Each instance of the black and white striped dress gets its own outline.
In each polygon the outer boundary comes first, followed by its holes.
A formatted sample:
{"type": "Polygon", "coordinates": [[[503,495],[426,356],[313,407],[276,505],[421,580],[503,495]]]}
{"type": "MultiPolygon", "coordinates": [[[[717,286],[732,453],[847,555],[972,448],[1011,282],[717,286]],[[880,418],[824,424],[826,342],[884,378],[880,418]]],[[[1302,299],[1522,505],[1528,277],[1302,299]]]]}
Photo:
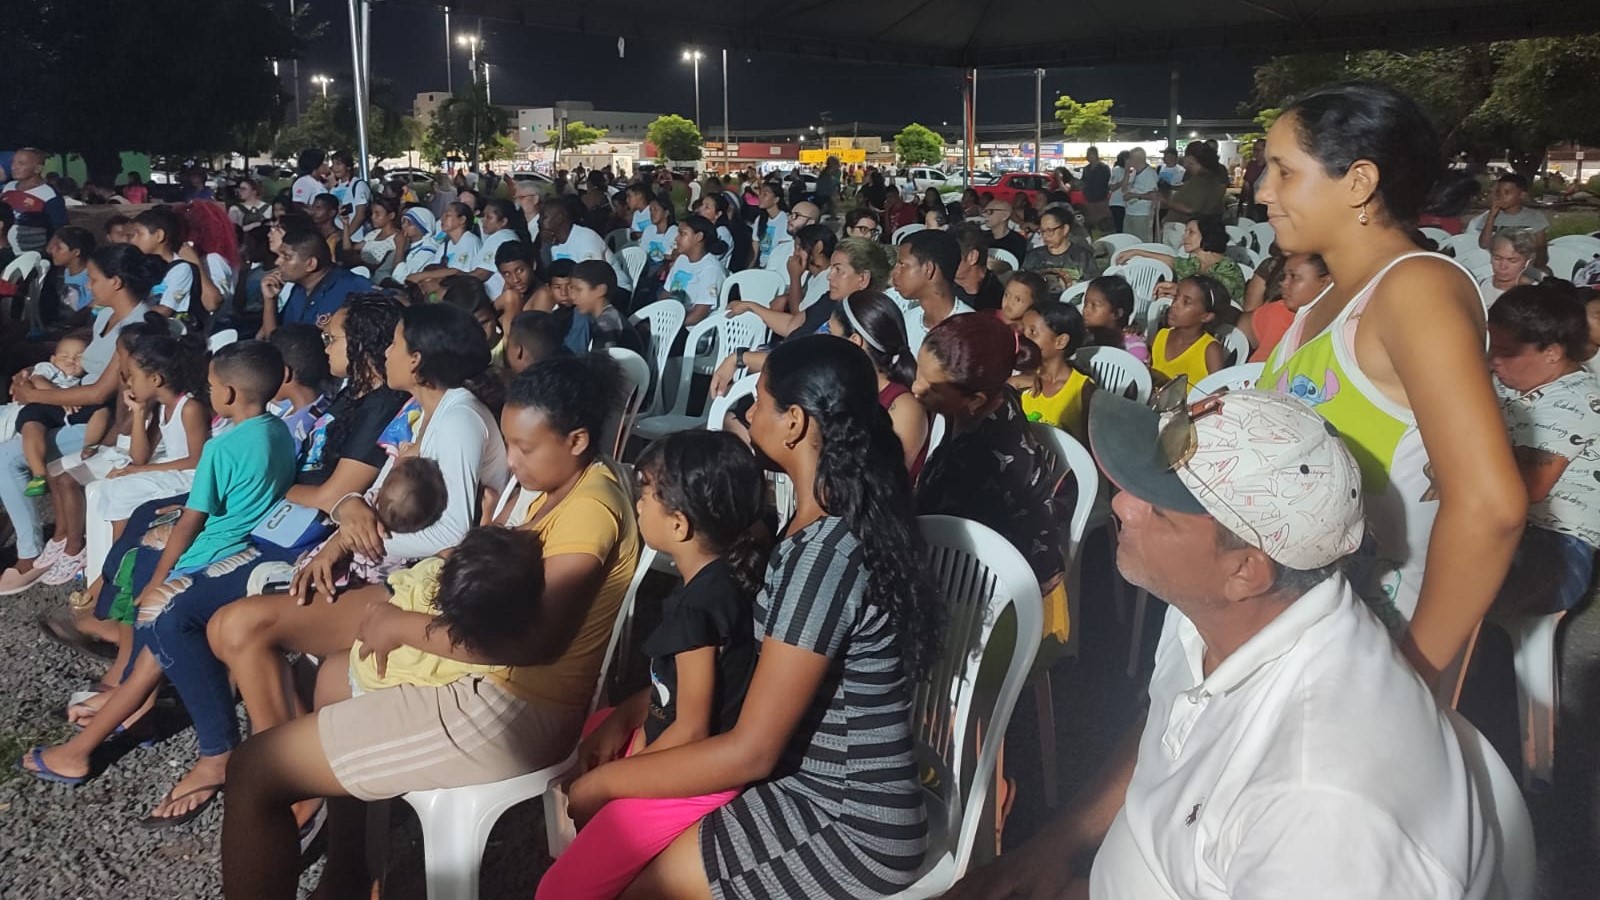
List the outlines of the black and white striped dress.
{"type": "Polygon", "coordinates": [[[841,518],[820,519],[776,547],[754,607],[754,630],[758,642],[768,637],[830,658],[829,672],[772,776],[701,821],[700,848],[713,895],[718,898],[865,898],[895,893],[912,882],[927,848],[927,827],[910,731],[910,688],[903,673],[897,635],[883,611],[865,605],[867,576],[861,546],[841,518]]]}

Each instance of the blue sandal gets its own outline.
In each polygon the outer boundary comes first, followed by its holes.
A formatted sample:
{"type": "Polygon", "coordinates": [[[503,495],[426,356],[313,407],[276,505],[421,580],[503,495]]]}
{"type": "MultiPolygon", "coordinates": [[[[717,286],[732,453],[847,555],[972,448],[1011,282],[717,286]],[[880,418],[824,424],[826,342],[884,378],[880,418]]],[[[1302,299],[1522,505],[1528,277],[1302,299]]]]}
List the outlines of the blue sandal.
{"type": "Polygon", "coordinates": [[[15,764],[15,769],[42,781],[51,782],[75,787],[84,784],[88,779],[89,775],[77,776],[69,776],[54,772],[47,766],[42,757],[43,744],[32,748],[26,757],[15,764]],[[29,758],[37,768],[29,768],[24,762],[29,758]]]}

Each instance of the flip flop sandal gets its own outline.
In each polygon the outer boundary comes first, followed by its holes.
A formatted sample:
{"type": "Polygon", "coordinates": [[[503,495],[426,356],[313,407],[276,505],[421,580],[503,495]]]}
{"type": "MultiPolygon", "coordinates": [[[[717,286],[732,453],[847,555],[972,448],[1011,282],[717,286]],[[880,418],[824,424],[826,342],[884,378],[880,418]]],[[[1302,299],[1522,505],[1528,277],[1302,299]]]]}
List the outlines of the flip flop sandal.
{"type": "Polygon", "coordinates": [[[115,645],[94,638],[81,632],[68,621],[64,621],[51,614],[43,614],[37,617],[36,622],[46,636],[64,646],[97,659],[115,659],[117,652],[115,645]]]}
{"type": "Polygon", "coordinates": [[[50,769],[42,758],[43,744],[32,748],[24,759],[19,759],[14,765],[15,769],[41,781],[50,782],[74,787],[84,784],[90,776],[70,776],[57,773],[50,769]],[[25,763],[26,758],[31,760],[35,768],[28,767],[25,763]]]}
{"type": "Polygon", "coordinates": [[[299,846],[300,854],[304,855],[319,835],[326,822],[327,814],[327,804],[324,800],[310,819],[299,828],[299,846]]]}
{"type": "Polygon", "coordinates": [[[137,822],[141,827],[152,830],[175,828],[187,824],[200,816],[220,795],[225,786],[224,784],[215,784],[198,787],[175,797],[170,791],[162,803],[172,803],[205,791],[213,792],[209,797],[187,812],[177,816],[147,816],[137,822]]]}

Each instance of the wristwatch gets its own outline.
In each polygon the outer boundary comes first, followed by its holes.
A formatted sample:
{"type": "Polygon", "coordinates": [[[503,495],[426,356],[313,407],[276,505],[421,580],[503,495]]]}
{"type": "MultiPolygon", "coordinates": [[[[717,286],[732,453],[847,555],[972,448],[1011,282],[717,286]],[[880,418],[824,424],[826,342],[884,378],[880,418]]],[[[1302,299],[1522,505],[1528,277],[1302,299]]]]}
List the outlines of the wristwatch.
{"type": "Polygon", "coordinates": [[[734,357],[735,359],[736,369],[741,370],[746,369],[745,356],[748,348],[740,348],[735,351],[734,357]]]}

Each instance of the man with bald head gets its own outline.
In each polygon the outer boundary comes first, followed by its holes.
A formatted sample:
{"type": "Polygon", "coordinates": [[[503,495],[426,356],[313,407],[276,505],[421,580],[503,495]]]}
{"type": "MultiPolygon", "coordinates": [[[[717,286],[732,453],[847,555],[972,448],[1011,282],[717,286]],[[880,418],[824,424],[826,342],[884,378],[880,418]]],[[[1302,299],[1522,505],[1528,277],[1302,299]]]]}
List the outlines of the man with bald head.
{"type": "Polygon", "coordinates": [[[982,213],[984,221],[984,226],[991,236],[991,246],[996,249],[1002,249],[1011,253],[1019,263],[1024,259],[1029,248],[1027,241],[1019,232],[1012,229],[1011,222],[1014,212],[1014,207],[1010,202],[1003,199],[991,198],[984,204],[982,213]]]}
{"type": "Polygon", "coordinates": [[[13,209],[15,216],[15,226],[11,233],[12,245],[17,252],[42,251],[55,230],[68,224],[64,199],[43,179],[44,153],[36,148],[27,147],[18,150],[13,154],[12,167],[13,179],[0,188],[0,199],[13,209]]]}

